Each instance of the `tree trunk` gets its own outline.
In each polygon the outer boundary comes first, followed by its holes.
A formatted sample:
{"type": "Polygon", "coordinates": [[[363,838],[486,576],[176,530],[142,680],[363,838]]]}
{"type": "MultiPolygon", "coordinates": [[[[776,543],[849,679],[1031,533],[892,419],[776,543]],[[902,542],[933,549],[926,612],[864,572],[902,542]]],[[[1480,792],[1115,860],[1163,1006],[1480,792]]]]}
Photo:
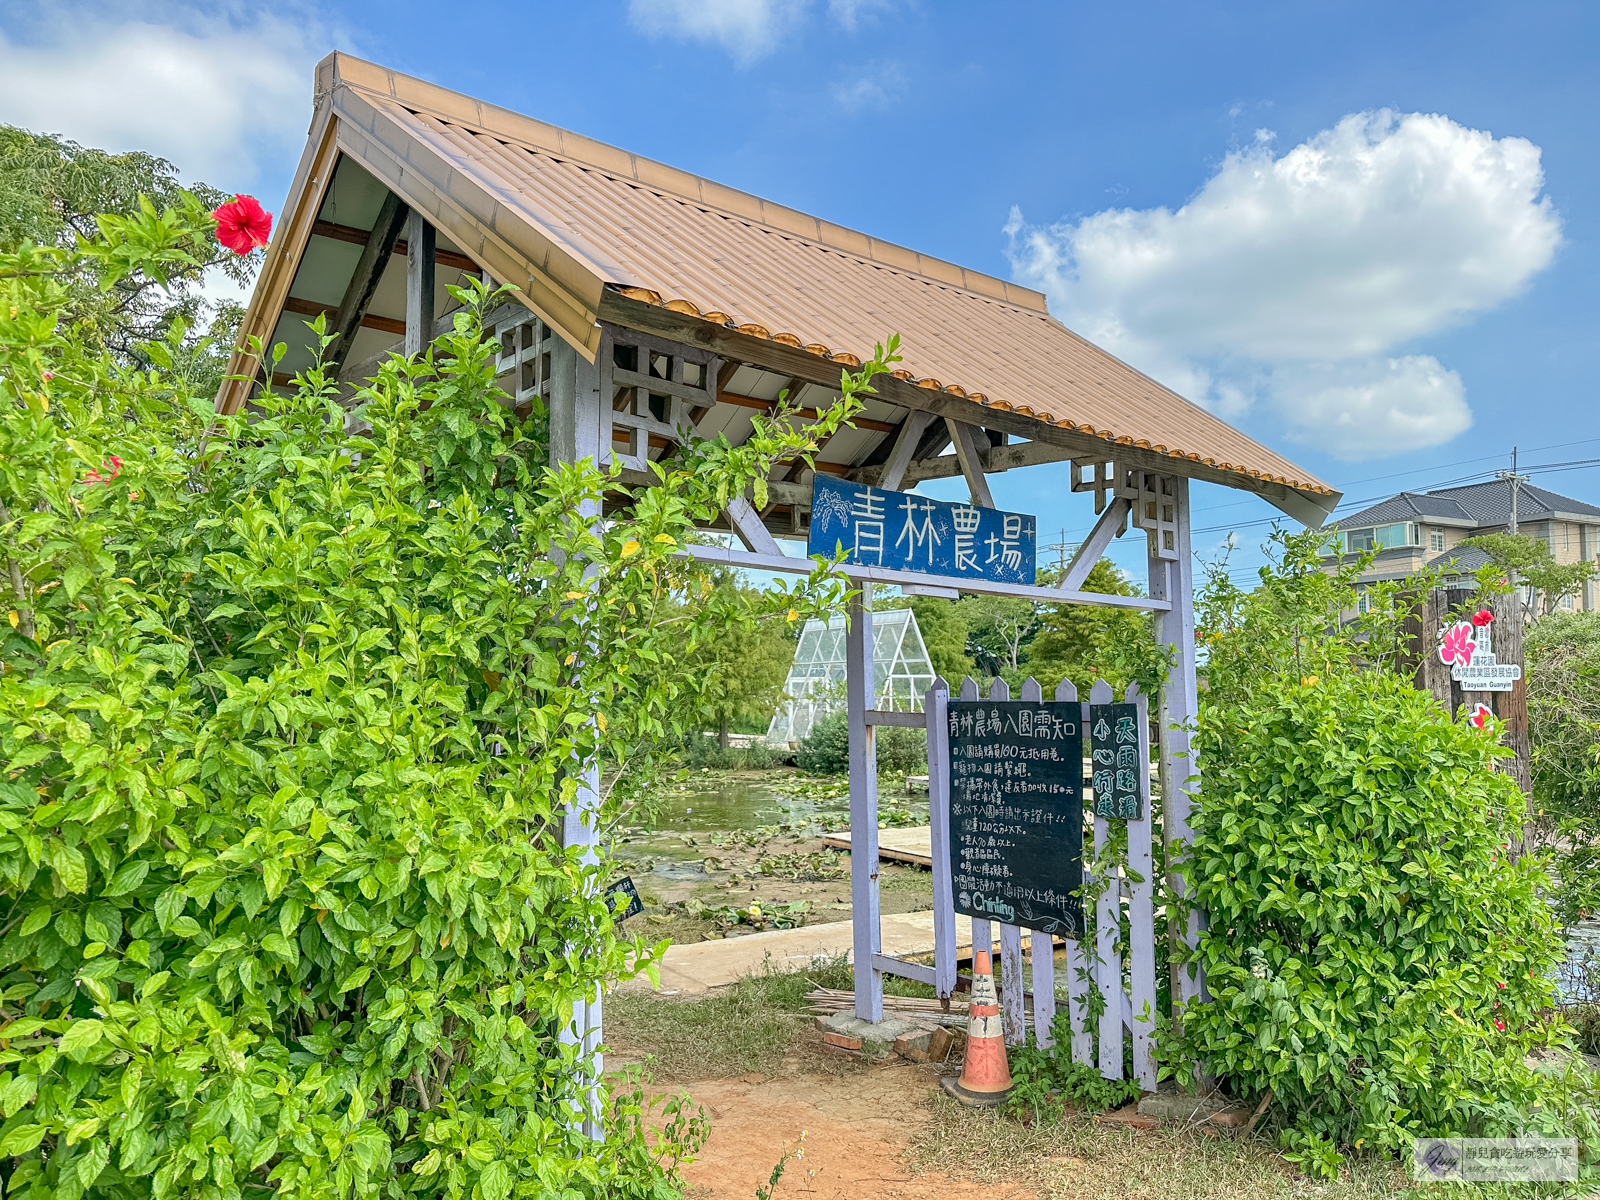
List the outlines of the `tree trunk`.
{"type": "MultiPolygon", "coordinates": [[[[1505,768],[1530,800],[1532,795],[1530,745],[1528,725],[1527,681],[1525,673],[1524,678],[1517,680],[1509,693],[1496,693],[1497,714],[1505,724],[1504,744],[1515,752],[1516,757],[1505,764],[1505,768]]],[[[1509,594],[1495,597],[1491,606],[1494,616],[1494,648],[1498,662],[1518,664],[1526,670],[1524,654],[1524,615],[1520,596],[1514,591],[1509,594]]]]}
{"type": "Polygon", "coordinates": [[[718,739],[720,748],[725,751],[729,749],[731,741],[730,734],[730,723],[726,716],[720,722],[718,739]]]}

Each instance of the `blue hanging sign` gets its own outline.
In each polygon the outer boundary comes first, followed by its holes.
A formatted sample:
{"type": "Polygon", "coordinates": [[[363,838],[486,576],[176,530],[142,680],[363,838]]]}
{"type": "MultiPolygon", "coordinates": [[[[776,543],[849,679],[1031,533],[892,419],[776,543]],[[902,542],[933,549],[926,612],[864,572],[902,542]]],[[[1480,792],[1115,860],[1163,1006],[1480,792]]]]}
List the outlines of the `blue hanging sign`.
{"type": "Polygon", "coordinates": [[[851,564],[1033,585],[1036,571],[1036,533],[1034,516],[934,500],[904,492],[877,489],[820,475],[814,477],[808,554],[832,558],[842,546],[851,564]]]}

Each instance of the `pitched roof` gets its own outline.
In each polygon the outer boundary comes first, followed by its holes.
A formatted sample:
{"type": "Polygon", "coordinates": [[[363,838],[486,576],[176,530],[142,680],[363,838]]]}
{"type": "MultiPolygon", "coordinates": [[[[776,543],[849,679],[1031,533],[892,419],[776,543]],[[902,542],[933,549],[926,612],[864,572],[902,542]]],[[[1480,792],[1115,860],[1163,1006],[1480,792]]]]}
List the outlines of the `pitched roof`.
{"type": "MultiPolygon", "coordinates": [[[[1346,530],[1363,526],[1431,518],[1467,522],[1479,527],[1509,524],[1510,515],[1510,481],[1497,479],[1479,483],[1440,489],[1422,493],[1403,492],[1339,520],[1340,527],[1346,530]]],[[[1518,516],[1520,522],[1544,520],[1558,513],[1600,518],[1600,507],[1524,483],[1518,490],[1518,516]]]]}
{"type": "Polygon", "coordinates": [[[1349,529],[1364,525],[1372,525],[1416,520],[1422,517],[1429,517],[1467,520],[1467,514],[1453,499],[1437,497],[1426,493],[1402,492],[1347,517],[1339,518],[1340,528],[1349,529]]]}
{"type": "MultiPolygon", "coordinates": [[[[800,348],[833,363],[856,364],[889,332],[901,334],[905,383],[972,406],[971,424],[985,424],[987,408],[1083,438],[1131,447],[1188,463],[1179,472],[1256,490],[1299,517],[1331,510],[1340,493],[1295,464],[1073,333],[1050,316],[1041,293],[901,247],[344,54],[332,54],[317,66],[318,118],[241,336],[269,336],[289,287],[284,278],[309,241],[311,219],[339,154],[352,158],[436,226],[444,236],[591,359],[599,346],[598,317],[628,323],[613,295],[750,338],[800,348]]],[[[224,408],[238,408],[243,392],[218,394],[224,408]]]]}
{"type": "Polygon", "coordinates": [[[1459,546],[1427,561],[1427,568],[1448,568],[1448,573],[1465,575],[1473,573],[1491,561],[1489,556],[1483,549],[1473,546],[1459,546]]]}

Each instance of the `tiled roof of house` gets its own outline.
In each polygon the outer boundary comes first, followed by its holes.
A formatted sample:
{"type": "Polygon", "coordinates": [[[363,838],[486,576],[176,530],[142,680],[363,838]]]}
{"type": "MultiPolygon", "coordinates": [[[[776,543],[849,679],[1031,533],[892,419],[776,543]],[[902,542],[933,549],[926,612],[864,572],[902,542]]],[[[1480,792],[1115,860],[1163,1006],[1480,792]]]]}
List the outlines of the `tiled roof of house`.
{"type": "Polygon", "coordinates": [[[1429,560],[1426,565],[1431,569],[1448,569],[1451,574],[1471,574],[1490,562],[1489,556],[1480,548],[1469,546],[1459,546],[1429,560]]]}
{"type": "MultiPolygon", "coordinates": [[[[1477,526],[1507,525],[1510,517],[1510,481],[1496,480],[1420,493],[1403,492],[1339,520],[1339,527],[1348,530],[1365,526],[1433,518],[1470,521],[1477,526]]],[[[1518,522],[1545,520],[1559,512],[1600,519],[1600,507],[1524,483],[1518,490],[1518,522]]]]}

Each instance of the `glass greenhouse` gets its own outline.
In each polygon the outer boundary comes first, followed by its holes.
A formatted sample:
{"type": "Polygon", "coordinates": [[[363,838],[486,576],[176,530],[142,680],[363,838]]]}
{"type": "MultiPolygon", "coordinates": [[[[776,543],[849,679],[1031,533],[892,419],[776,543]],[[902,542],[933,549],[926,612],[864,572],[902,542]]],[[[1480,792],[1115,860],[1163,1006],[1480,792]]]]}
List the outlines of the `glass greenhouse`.
{"type": "MultiPolygon", "coordinates": [[[[805,738],[815,720],[845,706],[846,650],[847,620],[841,615],[824,622],[809,620],[801,634],[795,657],[783,689],[784,700],[769,726],[766,739],[769,744],[783,746],[805,738]]],[[[880,610],[873,613],[875,708],[887,710],[921,711],[926,691],[935,675],[915,618],[910,608],[880,610]]]]}

